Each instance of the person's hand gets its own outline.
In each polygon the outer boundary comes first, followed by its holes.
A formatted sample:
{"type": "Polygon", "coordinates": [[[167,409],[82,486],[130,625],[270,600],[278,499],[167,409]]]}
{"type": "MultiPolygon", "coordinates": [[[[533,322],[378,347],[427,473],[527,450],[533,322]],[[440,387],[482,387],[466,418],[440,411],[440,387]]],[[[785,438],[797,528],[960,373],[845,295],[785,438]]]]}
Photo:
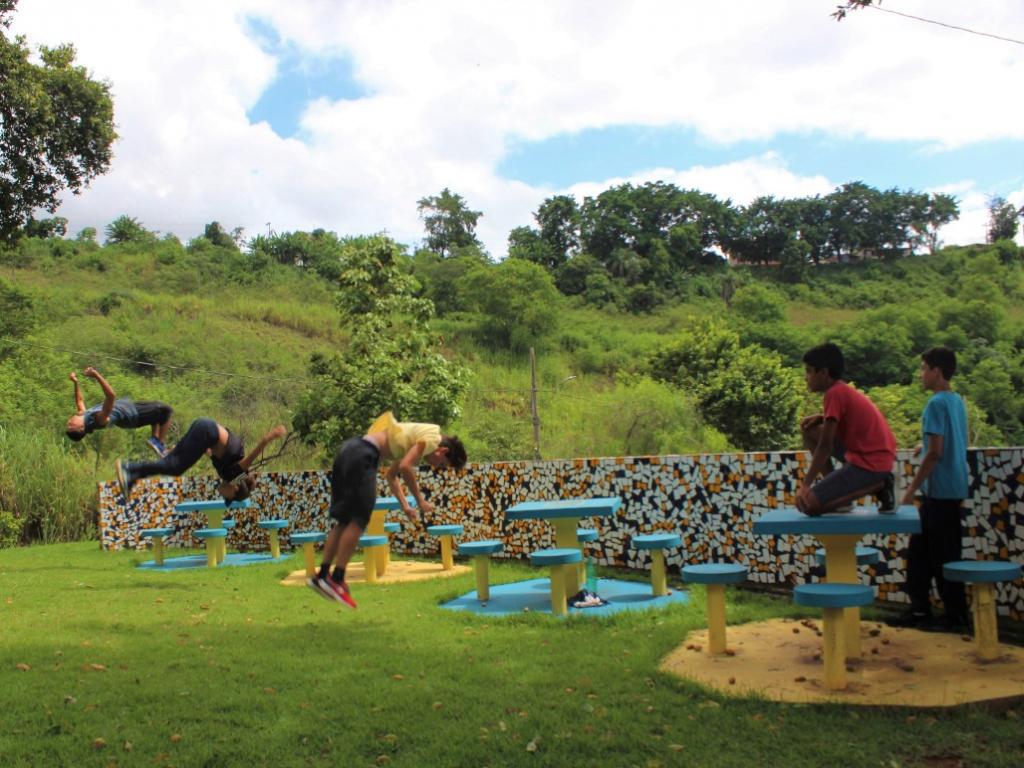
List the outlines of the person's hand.
{"type": "Polygon", "coordinates": [[[914,505],[914,492],[908,488],[903,495],[900,502],[901,505],[914,505]]]}
{"type": "Polygon", "coordinates": [[[84,368],[83,375],[89,378],[96,379],[99,374],[95,368],[91,366],[84,368]]]}
{"type": "Polygon", "coordinates": [[[287,429],[285,425],[279,424],[272,429],[270,433],[270,437],[277,439],[284,438],[287,434],[287,429]]]}
{"type": "Polygon", "coordinates": [[[432,514],[434,510],[434,506],[431,502],[424,500],[419,506],[422,513],[427,515],[432,514]]]}
{"type": "Polygon", "coordinates": [[[76,372],[72,371],[73,372],[70,372],[68,377],[73,383],[78,384],[78,378],[76,372]]]}
{"type": "Polygon", "coordinates": [[[808,507],[808,496],[810,492],[810,487],[802,484],[798,490],[796,496],[795,504],[798,510],[802,512],[808,507]]]}
{"type": "Polygon", "coordinates": [[[812,414],[801,419],[801,430],[805,430],[823,422],[823,414],[812,414]]]}
{"type": "Polygon", "coordinates": [[[404,512],[409,520],[413,523],[417,522],[418,516],[416,511],[414,508],[407,506],[404,512]]]}

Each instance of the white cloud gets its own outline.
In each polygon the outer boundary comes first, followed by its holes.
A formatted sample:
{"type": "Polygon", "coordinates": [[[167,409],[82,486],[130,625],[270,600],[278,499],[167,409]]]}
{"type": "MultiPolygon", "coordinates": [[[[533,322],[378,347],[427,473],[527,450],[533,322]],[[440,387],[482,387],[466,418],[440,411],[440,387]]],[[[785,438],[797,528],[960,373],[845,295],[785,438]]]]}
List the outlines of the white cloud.
{"type": "MultiPolygon", "coordinates": [[[[797,130],[886,139],[926,140],[944,146],[997,138],[1024,139],[1024,103],[1006,89],[1024,74],[1018,47],[865,9],[838,25],[827,17],[834,4],[797,0],[737,0],[716,4],[637,2],[365,2],[241,0],[200,3],[189,0],[52,0],[20,4],[14,27],[34,44],[74,41],[82,64],[112,83],[120,135],[112,171],[60,210],[74,227],[103,226],[122,212],[137,216],[152,228],[192,237],[211,219],[252,231],[323,227],[346,233],[386,230],[407,243],[422,237],[415,201],[448,185],[485,213],[478,231],[493,254],[503,254],[508,229],[524,223],[550,190],[501,179],[496,170],[512,138],[541,139],[569,131],[626,124],[692,127],[710,141],[725,142],[797,130]],[[302,117],[303,141],[283,139],[245,117],[274,76],[277,62],[249,36],[247,20],[255,15],[274,26],[285,42],[310,57],[346,56],[367,97],[353,101],[315,101],[302,117]]],[[[789,195],[826,191],[841,180],[796,176],[770,154],[722,166],[656,169],[633,179],[661,178],[741,201],[760,194],[789,195]]],[[[1024,11],[1015,4],[966,4],[956,0],[904,0],[898,10],[1024,38],[1024,11]]],[[[571,191],[600,190],[612,180],[593,180],[571,191]]],[[[949,231],[974,241],[973,223],[949,231]]]]}

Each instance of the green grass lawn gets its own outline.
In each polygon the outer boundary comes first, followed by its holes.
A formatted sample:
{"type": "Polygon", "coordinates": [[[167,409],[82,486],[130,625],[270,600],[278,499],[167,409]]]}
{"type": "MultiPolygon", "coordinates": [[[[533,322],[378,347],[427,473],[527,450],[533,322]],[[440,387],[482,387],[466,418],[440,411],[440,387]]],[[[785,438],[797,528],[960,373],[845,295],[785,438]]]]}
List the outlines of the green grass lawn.
{"type": "MultiPolygon", "coordinates": [[[[662,611],[560,621],[540,614],[488,619],[442,610],[437,603],[473,589],[473,575],[407,585],[354,586],[360,609],[349,611],[302,588],[282,587],[277,580],[301,561],[208,571],[146,573],[133,568],[141,553],[103,553],[94,542],[0,551],[0,766],[439,766],[865,766],[1020,766],[1024,760],[1024,733],[1015,710],[994,714],[980,708],[935,712],[773,704],[759,699],[733,700],[657,672],[658,662],[692,629],[704,626],[704,594],[695,589],[691,604],[662,611]]],[[[789,601],[734,590],[728,597],[730,623],[796,614],[789,601]]],[[[494,562],[491,580],[501,582],[537,576],[529,566],[494,562]]]]}

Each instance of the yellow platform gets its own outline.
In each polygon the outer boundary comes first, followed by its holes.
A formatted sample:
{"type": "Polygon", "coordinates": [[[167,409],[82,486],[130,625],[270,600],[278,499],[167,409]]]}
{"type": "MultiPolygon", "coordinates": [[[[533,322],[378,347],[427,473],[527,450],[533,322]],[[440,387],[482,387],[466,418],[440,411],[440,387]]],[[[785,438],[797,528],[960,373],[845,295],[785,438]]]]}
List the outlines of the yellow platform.
{"type": "MultiPolygon", "coordinates": [[[[441,562],[426,562],[410,560],[392,560],[388,564],[386,572],[376,580],[378,584],[389,584],[424,580],[442,577],[449,577],[473,572],[470,567],[455,563],[450,570],[443,570],[441,562]]],[[[346,581],[352,583],[365,582],[364,565],[361,561],[349,563],[346,569],[346,581]]],[[[289,586],[304,585],[306,577],[304,568],[289,574],[281,583],[289,586]]]]}
{"type": "Polygon", "coordinates": [[[848,689],[836,692],[825,687],[821,654],[821,620],[781,619],[728,626],[727,654],[713,656],[707,653],[708,630],[694,631],[660,663],[661,670],[706,685],[724,693],[743,696],[759,695],[772,700],[799,703],[838,703],[869,706],[948,707],[977,702],[1004,703],[1024,699],[1024,649],[1001,645],[999,658],[990,662],[980,662],[971,637],[889,627],[875,622],[861,622],[862,658],[848,663],[848,689]]]}

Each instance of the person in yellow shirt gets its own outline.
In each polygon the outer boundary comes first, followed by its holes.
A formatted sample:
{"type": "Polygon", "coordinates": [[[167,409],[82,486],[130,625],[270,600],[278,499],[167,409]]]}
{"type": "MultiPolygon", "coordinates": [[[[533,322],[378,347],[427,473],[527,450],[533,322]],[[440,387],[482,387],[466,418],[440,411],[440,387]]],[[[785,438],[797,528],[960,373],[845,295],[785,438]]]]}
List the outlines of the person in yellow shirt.
{"type": "Polygon", "coordinates": [[[317,575],[308,579],[307,584],[320,594],[352,608],[357,607],[345,580],[345,570],[370,519],[376,500],[377,479],[380,463],[390,464],[384,476],[392,493],[398,500],[403,511],[412,522],[417,519],[416,511],[408,504],[400,486],[403,481],[424,515],[433,513],[433,505],[424,499],[417,478],[417,468],[422,461],[435,469],[464,467],[467,460],[465,447],[458,437],[443,435],[438,425],[397,421],[390,411],[377,418],[364,436],[345,441],[336,453],[332,468],[330,517],[336,522],[325,543],[322,563],[317,575]]]}

